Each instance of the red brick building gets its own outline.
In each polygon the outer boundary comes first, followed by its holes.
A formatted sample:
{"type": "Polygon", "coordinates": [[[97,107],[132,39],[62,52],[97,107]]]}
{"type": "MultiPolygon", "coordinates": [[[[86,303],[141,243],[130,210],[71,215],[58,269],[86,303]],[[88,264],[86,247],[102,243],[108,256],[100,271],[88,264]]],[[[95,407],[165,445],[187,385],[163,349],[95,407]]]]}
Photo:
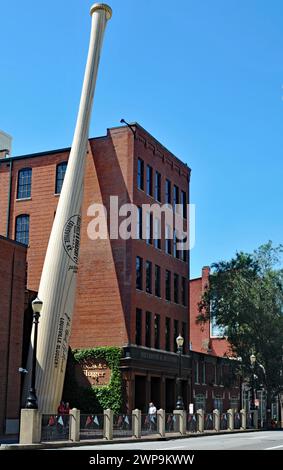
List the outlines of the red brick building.
{"type": "MultiPolygon", "coordinates": [[[[128,399],[127,408],[138,407],[144,409],[151,399],[159,406],[173,409],[175,402],[175,382],[178,370],[175,340],[180,331],[188,339],[188,304],[189,252],[177,252],[174,240],[166,242],[164,221],[161,222],[162,237],[160,242],[152,240],[154,222],[150,217],[143,222],[149,225],[149,239],[106,239],[90,240],[87,230],[93,217],[88,216],[88,208],[94,203],[102,203],[107,209],[109,230],[110,196],[119,196],[119,208],[123,203],[146,204],[172,204],[181,203],[185,206],[189,201],[189,189],[190,169],[163,146],[137,123],[131,126],[108,129],[106,136],[89,140],[85,176],[79,273],[71,342],[72,348],[86,348],[109,345],[124,347],[122,367],[128,399]]],[[[37,291],[47,246],[70,148],[30,155],[0,159],[0,213],[9,215],[0,218],[0,233],[28,244],[28,271],[27,284],[29,289],[37,291]]],[[[184,397],[187,404],[190,399],[190,367],[189,358],[184,356],[183,365],[184,397]]],[[[188,352],[188,344],[186,340],[184,348],[188,352]]]]}
{"type": "Polygon", "coordinates": [[[22,353],[25,301],[26,263],[26,253],[27,249],[24,245],[0,236],[0,321],[1,325],[0,332],[0,357],[1,355],[0,367],[0,435],[6,434],[14,434],[18,432],[20,402],[21,386],[21,376],[18,370],[22,363],[22,353]]]}
{"type": "MultiPolygon", "coordinates": [[[[178,362],[175,339],[180,332],[185,339],[182,363],[183,395],[186,409],[189,403],[194,402],[196,408],[203,407],[211,412],[216,403],[221,403],[224,409],[230,407],[237,394],[237,390],[230,392],[226,378],[231,376],[230,366],[226,360],[210,355],[224,355],[219,348],[203,350],[203,341],[210,338],[208,325],[203,332],[195,325],[196,307],[208,278],[208,272],[203,272],[203,278],[189,282],[189,252],[176,250],[176,238],[166,239],[167,228],[163,216],[159,228],[162,235],[160,240],[152,240],[156,222],[150,215],[143,220],[138,216],[137,238],[124,240],[118,237],[109,237],[111,215],[115,216],[123,204],[132,203],[140,208],[143,204],[172,205],[189,203],[190,169],[163,146],[138,124],[134,124],[129,127],[108,128],[107,135],[89,140],[85,172],[80,259],[76,300],[71,339],[71,348],[90,348],[98,346],[117,346],[123,348],[122,368],[128,411],[136,407],[145,411],[150,400],[154,402],[156,406],[172,410],[176,402],[176,380],[178,372],[178,362]],[[91,239],[88,233],[95,218],[91,208],[94,203],[103,205],[107,211],[107,235],[105,239],[91,239]],[[110,206],[110,196],[118,196],[118,207],[110,206]],[[142,239],[141,232],[146,227],[146,239],[142,239]],[[193,351],[189,351],[189,340],[192,347],[193,351]],[[188,303],[191,296],[190,309],[188,303]]],[[[37,292],[48,241],[64,176],[70,150],[66,148],[47,152],[10,158],[3,156],[0,160],[0,233],[28,245],[27,260],[27,288],[37,292]]],[[[26,309],[25,336],[27,345],[31,317],[26,309]]],[[[23,364],[27,353],[26,348],[23,352],[23,364]]],[[[224,344],[222,340],[215,340],[217,344],[224,344]]]]}
{"type": "Polygon", "coordinates": [[[202,271],[202,275],[200,278],[192,279],[190,282],[190,315],[189,319],[190,323],[190,346],[193,351],[216,356],[222,357],[225,355],[229,355],[229,343],[223,336],[219,328],[216,327],[211,320],[204,323],[197,323],[197,318],[199,314],[198,305],[206,288],[208,287],[209,281],[210,267],[203,267],[202,271]]]}

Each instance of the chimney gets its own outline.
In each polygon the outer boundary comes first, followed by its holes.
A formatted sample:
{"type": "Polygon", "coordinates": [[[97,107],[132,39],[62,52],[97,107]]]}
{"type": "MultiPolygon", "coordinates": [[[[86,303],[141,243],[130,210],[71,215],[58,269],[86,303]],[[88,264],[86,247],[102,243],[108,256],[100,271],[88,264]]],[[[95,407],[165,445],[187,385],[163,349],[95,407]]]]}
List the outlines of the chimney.
{"type": "Polygon", "coordinates": [[[209,266],[204,266],[202,269],[202,289],[203,293],[204,291],[208,286],[209,282],[210,268],[209,266]]]}
{"type": "Polygon", "coordinates": [[[12,141],[12,137],[6,133],[0,130],[0,159],[1,159],[12,156],[11,155],[12,141]]]}

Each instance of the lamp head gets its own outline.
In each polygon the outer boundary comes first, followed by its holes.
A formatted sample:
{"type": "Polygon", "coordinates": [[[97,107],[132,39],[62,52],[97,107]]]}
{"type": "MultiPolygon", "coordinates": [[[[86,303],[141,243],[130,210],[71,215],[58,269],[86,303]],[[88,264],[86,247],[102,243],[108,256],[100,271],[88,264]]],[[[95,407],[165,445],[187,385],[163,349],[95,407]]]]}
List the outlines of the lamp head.
{"type": "Polygon", "coordinates": [[[254,365],[256,361],[256,357],[253,353],[250,357],[251,366],[252,365],[254,365]]]}
{"type": "Polygon", "coordinates": [[[40,314],[42,309],[43,303],[38,297],[36,299],[32,301],[32,308],[34,313],[36,313],[40,314]]]}
{"type": "Polygon", "coordinates": [[[180,348],[182,347],[184,342],[184,339],[181,335],[180,333],[179,335],[176,339],[177,346],[180,348]]]}

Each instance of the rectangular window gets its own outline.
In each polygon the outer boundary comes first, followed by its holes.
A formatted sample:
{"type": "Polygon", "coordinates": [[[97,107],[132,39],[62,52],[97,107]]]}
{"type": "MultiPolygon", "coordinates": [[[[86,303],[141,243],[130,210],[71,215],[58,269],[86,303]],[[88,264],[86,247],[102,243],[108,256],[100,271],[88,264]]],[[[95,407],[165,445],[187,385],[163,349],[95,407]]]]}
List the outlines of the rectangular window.
{"type": "Polygon", "coordinates": [[[174,351],[177,352],[177,346],[176,339],[179,335],[179,324],[178,320],[174,320],[174,351]]]}
{"type": "Polygon", "coordinates": [[[165,347],[167,351],[170,351],[171,349],[171,321],[169,317],[166,317],[165,326],[165,347]]]}
{"type": "Polygon", "coordinates": [[[156,265],[155,266],[155,294],[157,297],[161,297],[161,271],[160,266],[156,265]]]}
{"type": "Polygon", "coordinates": [[[60,194],[61,192],[64,179],[67,167],[67,162],[63,162],[59,164],[58,164],[56,168],[56,183],[55,192],[56,194],[60,194]]]}
{"type": "Polygon", "coordinates": [[[207,363],[203,362],[202,373],[202,384],[206,384],[206,364],[207,363]]]}
{"type": "Polygon", "coordinates": [[[178,304],[179,302],[179,275],[175,273],[174,274],[174,302],[178,304]]]}
{"type": "Polygon", "coordinates": [[[17,216],[16,221],[15,239],[16,241],[24,244],[27,245],[29,244],[29,227],[30,223],[29,218],[30,220],[29,215],[23,214],[25,215],[21,215],[17,216]]]}
{"type": "Polygon", "coordinates": [[[176,204],[179,204],[179,188],[175,185],[174,184],[173,193],[173,208],[175,212],[176,209],[176,204]]]}
{"type": "Polygon", "coordinates": [[[147,311],[146,314],[146,324],[145,341],[145,346],[147,347],[151,347],[151,312],[147,311]]]}
{"type": "Polygon", "coordinates": [[[140,290],[142,290],[143,286],[142,278],[143,272],[142,267],[143,261],[141,257],[137,256],[136,259],[136,288],[140,290]]]}
{"type": "Polygon", "coordinates": [[[147,183],[146,189],[147,195],[152,196],[153,196],[153,171],[151,166],[149,165],[147,165],[146,176],[146,185],[147,183]]]}
{"type": "Polygon", "coordinates": [[[142,221],[142,209],[141,207],[137,207],[137,237],[138,239],[142,239],[142,230],[143,226],[142,221]]]}
{"type": "Polygon", "coordinates": [[[182,191],[181,192],[181,201],[183,212],[183,218],[186,219],[187,219],[187,197],[186,192],[182,191]]]}
{"type": "Polygon", "coordinates": [[[151,212],[147,212],[146,215],[146,243],[148,244],[152,244],[153,228],[153,215],[151,212]]]}
{"type": "Polygon", "coordinates": [[[165,251],[167,254],[171,254],[172,252],[172,244],[171,233],[171,229],[170,225],[166,224],[165,233],[165,251]]]}
{"type": "Polygon", "coordinates": [[[153,235],[154,240],[154,244],[155,248],[160,249],[161,249],[161,221],[159,218],[155,217],[154,220],[154,237],[153,235]]]}
{"type": "Polygon", "coordinates": [[[173,256],[176,257],[177,257],[177,238],[176,231],[174,228],[173,233],[173,256]]]}
{"type": "Polygon", "coordinates": [[[160,316],[159,314],[155,314],[154,321],[154,345],[155,349],[159,349],[160,347],[160,316]]]}
{"type": "Polygon", "coordinates": [[[225,334],[225,327],[218,325],[217,324],[215,314],[214,316],[212,312],[210,314],[210,336],[213,337],[223,338],[225,334]]]}
{"type": "Polygon", "coordinates": [[[180,258],[180,250],[177,249],[177,245],[179,241],[178,234],[178,233],[174,228],[173,235],[173,256],[178,259],[180,258]]]}
{"type": "Polygon", "coordinates": [[[171,272],[168,270],[166,270],[165,273],[165,284],[166,300],[170,301],[171,299],[171,272]]]}
{"type": "Polygon", "coordinates": [[[161,174],[157,171],[156,170],[155,177],[155,199],[160,202],[161,202],[161,174]]]}
{"type": "Polygon", "coordinates": [[[32,169],[30,168],[23,168],[25,169],[21,169],[18,173],[18,180],[17,195],[17,199],[24,199],[29,198],[31,197],[31,193],[32,173],[32,169]]]}
{"type": "Polygon", "coordinates": [[[152,292],[152,263],[150,261],[146,261],[146,292],[151,294],[152,292]]]}
{"type": "Polygon", "coordinates": [[[171,204],[171,181],[167,179],[166,178],[165,187],[165,203],[167,204],[171,204]]]}
{"type": "Polygon", "coordinates": [[[137,179],[137,183],[138,189],[143,190],[144,190],[144,163],[142,159],[138,158],[138,166],[137,179]]]}
{"type": "Polygon", "coordinates": [[[187,279],[183,277],[182,278],[182,290],[181,294],[182,300],[182,304],[183,306],[187,306],[187,279]]]}
{"type": "Polygon", "coordinates": [[[142,310],[138,308],[136,310],[136,343],[137,345],[141,345],[142,343],[142,310]]]}
{"type": "Polygon", "coordinates": [[[198,385],[199,381],[199,362],[197,361],[195,361],[194,366],[195,364],[194,371],[194,377],[195,383],[197,383],[198,385]]]}

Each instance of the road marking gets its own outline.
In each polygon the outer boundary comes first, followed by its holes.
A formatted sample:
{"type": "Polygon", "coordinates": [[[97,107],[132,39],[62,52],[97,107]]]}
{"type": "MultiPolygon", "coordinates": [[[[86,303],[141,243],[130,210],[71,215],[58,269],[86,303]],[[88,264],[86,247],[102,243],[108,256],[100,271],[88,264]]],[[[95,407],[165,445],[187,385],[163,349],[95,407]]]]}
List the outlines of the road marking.
{"type": "Polygon", "coordinates": [[[283,447],[283,445],[280,445],[276,446],[263,449],[265,450],[270,450],[283,447]]]}
{"type": "Polygon", "coordinates": [[[178,449],[184,449],[187,447],[185,446],[177,446],[179,447],[174,447],[164,448],[161,450],[165,450],[178,449]]]}

